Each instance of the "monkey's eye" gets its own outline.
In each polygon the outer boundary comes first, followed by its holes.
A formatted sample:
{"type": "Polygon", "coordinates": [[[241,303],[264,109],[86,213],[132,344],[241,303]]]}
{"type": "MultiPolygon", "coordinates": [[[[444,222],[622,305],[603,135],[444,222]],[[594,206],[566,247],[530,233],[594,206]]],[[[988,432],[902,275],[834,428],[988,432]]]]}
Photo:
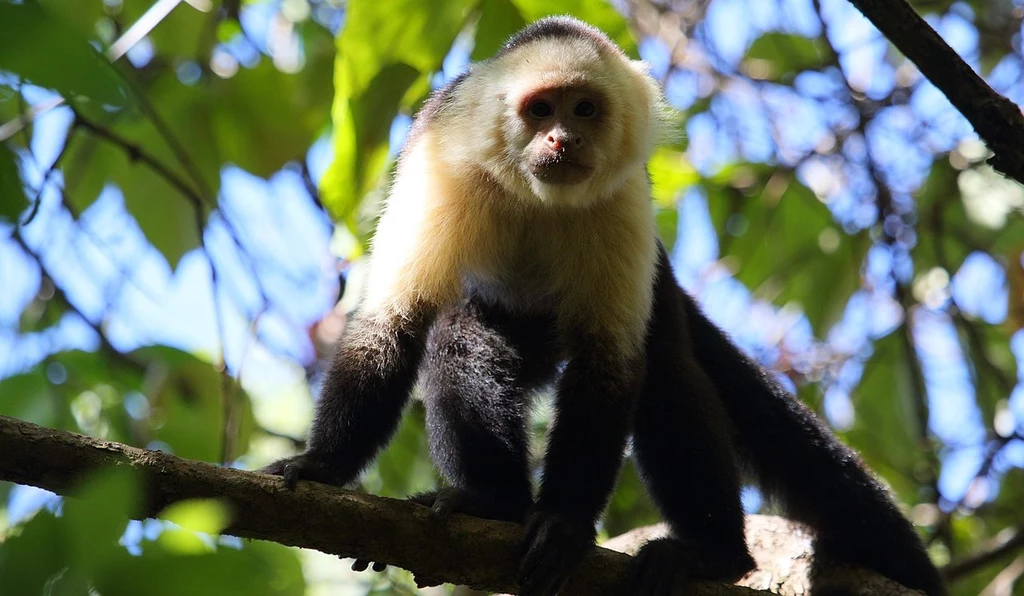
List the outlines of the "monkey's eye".
{"type": "Polygon", "coordinates": [[[597,113],[597,106],[593,101],[587,100],[581,100],[573,107],[573,114],[578,117],[583,118],[593,118],[597,113]]]}
{"type": "Polygon", "coordinates": [[[535,100],[528,105],[527,110],[530,116],[534,118],[541,119],[549,117],[554,114],[554,108],[549,102],[542,100],[535,100]]]}

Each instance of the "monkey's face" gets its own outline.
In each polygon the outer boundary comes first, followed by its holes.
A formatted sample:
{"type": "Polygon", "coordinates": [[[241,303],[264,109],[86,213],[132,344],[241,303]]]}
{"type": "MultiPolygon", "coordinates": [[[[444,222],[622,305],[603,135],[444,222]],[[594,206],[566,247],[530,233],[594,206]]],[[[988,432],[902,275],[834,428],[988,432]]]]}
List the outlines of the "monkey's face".
{"type": "Polygon", "coordinates": [[[495,180],[518,198],[551,206],[585,207],[612,197],[627,181],[645,176],[644,166],[657,137],[655,130],[660,92],[643,65],[584,39],[549,38],[528,43],[473,69],[456,102],[448,111],[452,125],[448,130],[448,156],[454,160],[482,165],[495,180]],[[486,126],[486,134],[479,134],[480,125],[486,126]],[[475,138],[483,142],[465,142],[475,138]]]}
{"type": "Polygon", "coordinates": [[[580,184],[591,177],[597,165],[593,148],[599,144],[603,102],[597,93],[585,88],[558,88],[536,91],[521,99],[518,111],[522,135],[529,140],[524,150],[523,164],[528,174],[543,184],[558,186],[580,184]]]}

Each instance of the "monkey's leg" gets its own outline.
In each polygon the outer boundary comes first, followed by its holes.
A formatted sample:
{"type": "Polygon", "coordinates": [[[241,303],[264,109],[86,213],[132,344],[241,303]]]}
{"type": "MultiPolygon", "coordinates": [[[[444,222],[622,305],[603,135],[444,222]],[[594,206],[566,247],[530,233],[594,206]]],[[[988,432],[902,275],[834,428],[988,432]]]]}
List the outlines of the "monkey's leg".
{"type": "Polygon", "coordinates": [[[637,593],[646,596],[670,594],[690,577],[734,581],[755,566],[744,543],[744,518],[739,497],[740,487],[737,458],[732,445],[733,430],[711,380],[698,364],[692,351],[685,309],[666,254],[662,249],[655,287],[653,312],[647,346],[647,369],[644,387],[638,401],[633,434],[635,457],[652,499],[658,505],[672,530],[670,537],[650,542],[642,548],[636,559],[637,593]]]}
{"type": "Polygon", "coordinates": [[[396,429],[413,383],[423,351],[426,328],[430,318],[427,313],[417,313],[414,317],[361,314],[354,319],[347,329],[324,380],[310,433],[306,452],[274,463],[260,471],[284,476],[286,484],[292,488],[300,478],[336,485],[343,485],[353,480],[387,442],[396,429]]]}
{"type": "Polygon", "coordinates": [[[432,457],[452,487],[413,497],[443,514],[455,511],[488,518],[521,521],[532,502],[529,475],[526,424],[527,399],[530,392],[553,377],[556,361],[553,322],[549,317],[513,316],[503,310],[476,299],[468,300],[439,317],[429,335],[422,381],[432,457]]]}
{"type": "Polygon", "coordinates": [[[550,433],[541,488],[537,503],[527,518],[526,549],[517,580],[520,585],[520,596],[546,596],[556,593],[593,544],[595,536],[594,525],[612,490],[620,467],[635,400],[642,378],[642,362],[631,363],[604,352],[605,342],[593,341],[578,349],[568,363],[559,381],[554,425],[550,433]]]}

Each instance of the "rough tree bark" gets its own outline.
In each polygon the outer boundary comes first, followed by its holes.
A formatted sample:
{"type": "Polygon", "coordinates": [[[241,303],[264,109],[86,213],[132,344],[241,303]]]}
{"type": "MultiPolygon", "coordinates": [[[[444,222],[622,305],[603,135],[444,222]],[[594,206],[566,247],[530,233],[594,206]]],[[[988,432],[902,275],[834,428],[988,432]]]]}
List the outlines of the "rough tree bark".
{"type": "MultiPolygon", "coordinates": [[[[44,427],[0,415],[0,480],[35,486],[63,494],[80,482],[89,471],[104,467],[127,467],[137,472],[146,485],[146,499],[141,516],[152,516],[174,501],[193,498],[219,498],[229,503],[235,517],[224,533],[318,550],[342,557],[356,557],[406,568],[423,578],[469,586],[493,592],[515,592],[514,578],[520,553],[521,529],[518,525],[456,515],[444,522],[432,517],[427,508],[405,501],[371,496],[304,481],[293,491],[286,490],[278,477],[221,467],[44,427]]],[[[780,594],[806,594],[810,552],[810,536],[793,523],[768,516],[750,516],[747,536],[760,568],[739,582],[749,587],[703,582],[692,594],[700,596],[735,596],[764,594],[767,589],[780,594]]],[[[628,594],[629,555],[596,547],[564,591],[566,595],[603,594],[628,594]]],[[[916,593],[863,570],[836,568],[817,580],[850,587],[846,593],[905,596],[916,593]]],[[[630,553],[651,535],[665,530],[653,527],[634,531],[613,540],[612,546],[630,553]]]]}

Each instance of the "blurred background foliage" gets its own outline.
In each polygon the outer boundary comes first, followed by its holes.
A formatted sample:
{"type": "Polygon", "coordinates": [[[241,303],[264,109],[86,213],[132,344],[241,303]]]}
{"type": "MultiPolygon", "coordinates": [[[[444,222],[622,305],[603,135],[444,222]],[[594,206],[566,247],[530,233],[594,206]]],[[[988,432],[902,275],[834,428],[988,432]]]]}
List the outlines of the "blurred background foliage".
{"type": "MultiPolygon", "coordinates": [[[[390,170],[416,108],[432,89],[497,49],[506,36],[545,13],[571,13],[600,27],[631,53],[648,61],[680,113],[686,140],[658,151],[650,163],[659,230],[674,254],[678,277],[721,326],[831,424],[893,488],[941,565],[995,547],[998,556],[955,568],[953,594],[1024,594],[1024,551],[997,547],[1024,543],[1024,398],[1017,364],[1024,356],[1024,190],[985,166],[986,150],[947,101],[845,0],[435,0],[0,0],[0,414],[225,465],[253,468],[300,448],[325,359],[359,293],[364,251],[390,170]]],[[[16,594],[413,593],[404,571],[356,574],[330,556],[216,536],[230,514],[215,502],[185,503],[147,522],[126,522],[136,502],[130,479],[104,473],[82,484],[80,499],[66,501],[40,490],[0,483],[0,585],[16,594]]],[[[1023,103],[1022,0],[919,0],[910,2],[998,92],[1023,103]]],[[[363,489],[398,497],[435,484],[417,403],[388,450],[364,477],[363,489]]],[[[612,535],[658,519],[628,464],[601,530],[612,535]]],[[[757,492],[743,493],[748,511],[764,508],[757,492]]],[[[534,419],[544,429],[551,410],[540,406],[534,419]]]]}

